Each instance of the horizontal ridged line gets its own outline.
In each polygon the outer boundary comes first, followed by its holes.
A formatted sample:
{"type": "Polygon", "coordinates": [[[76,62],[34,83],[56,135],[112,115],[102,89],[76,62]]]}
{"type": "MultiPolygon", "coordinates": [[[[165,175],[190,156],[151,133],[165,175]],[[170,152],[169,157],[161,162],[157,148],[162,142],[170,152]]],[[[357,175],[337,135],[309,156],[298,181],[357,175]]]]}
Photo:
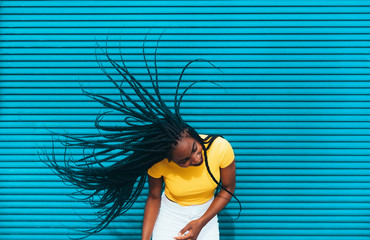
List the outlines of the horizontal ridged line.
{"type": "MultiPolygon", "coordinates": [[[[251,5],[247,4],[243,5],[207,5],[209,4],[203,6],[198,4],[201,2],[197,2],[197,5],[175,5],[177,6],[169,5],[157,5],[159,6],[153,5],[148,6],[146,5],[100,5],[94,6],[88,5],[90,6],[82,5],[59,5],[55,6],[49,5],[45,6],[39,5],[8,6],[3,4],[1,7],[4,8],[42,8],[75,8],[73,7],[80,8],[102,8],[106,7],[107,8],[118,7],[131,8],[135,7],[146,8],[161,8],[165,7],[172,8],[185,8],[187,7],[192,8],[197,7],[203,8],[201,7],[207,8],[211,7],[218,8],[237,8],[242,7],[246,8],[251,7],[259,7],[263,8],[270,7],[279,7],[283,8],[292,7],[296,8],[297,7],[301,8],[308,7],[325,7],[330,8],[337,7],[341,7],[345,8],[350,7],[370,7],[370,5],[251,5]]],[[[25,0],[23,1],[27,2],[30,0],[25,0]]]]}
{"type": "MultiPolygon", "coordinates": [[[[347,21],[345,22],[357,21],[361,22],[362,21],[370,21],[370,17],[369,19],[365,18],[351,19],[338,19],[340,18],[334,19],[283,19],[280,18],[276,19],[237,19],[239,20],[231,19],[209,20],[205,19],[201,21],[208,22],[229,22],[227,21],[236,22],[271,22],[282,21],[291,22],[300,21],[304,22],[319,21],[327,22],[328,21],[347,21]]],[[[26,21],[29,22],[60,22],[95,22],[98,20],[83,20],[85,19],[77,20],[37,20],[34,19],[26,21]]],[[[156,22],[167,22],[166,20],[150,19],[151,20],[139,19],[132,19],[131,22],[149,22],[147,21],[156,22]]],[[[126,22],[126,20],[116,20],[118,19],[106,20],[102,19],[97,21],[102,22],[126,22]]],[[[200,20],[185,19],[187,20],[175,19],[177,20],[173,20],[173,22],[196,22],[200,20]]],[[[24,23],[24,21],[22,20],[2,20],[3,23],[12,22],[19,22],[24,23]]],[[[155,34],[152,34],[148,33],[149,36],[155,34]]],[[[208,26],[203,26],[205,27],[203,28],[208,28],[208,26]]],[[[2,26],[1,28],[6,28],[2,26]]],[[[214,27],[212,28],[216,28],[218,27],[214,27]]]]}
{"type": "MultiPolygon", "coordinates": [[[[26,13],[21,12],[17,13],[2,13],[3,16],[9,15],[30,16],[28,15],[47,16],[53,15],[62,16],[66,15],[71,16],[76,15],[80,16],[91,15],[128,15],[136,15],[134,16],[142,15],[146,16],[155,15],[188,15],[190,12],[176,12],[172,13],[166,12],[162,12],[144,13],[140,12],[120,13],[104,13],[100,12],[88,13],[38,13],[40,12],[32,13],[26,13]]],[[[298,14],[355,14],[370,14],[370,11],[359,12],[245,12],[239,11],[241,12],[191,12],[192,15],[228,15],[251,14],[255,14],[253,15],[262,14],[285,15],[298,14]]]]}
{"type": "MultiPolygon", "coordinates": [[[[262,29],[267,28],[370,28],[370,26],[342,26],[338,25],[334,26],[318,26],[312,25],[314,26],[243,26],[243,29],[254,28],[262,29]]],[[[58,29],[76,29],[74,28],[81,29],[97,29],[101,28],[102,29],[106,29],[106,27],[102,26],[87,27],[69,26],[58,26],[58,29]]],[[[56,29],[53,27],[47,27],[40,26],[36,27],[27,27],[30,29],[56,29]]],[[[4,26],[0,28],[1,29],[12,29],[25,28],[24,26],[16,27],[4,27],[4,26]]],[[[122,27],[113,27],[113,26],[109,28],[112,29],[122,29],[122,27]]]]}

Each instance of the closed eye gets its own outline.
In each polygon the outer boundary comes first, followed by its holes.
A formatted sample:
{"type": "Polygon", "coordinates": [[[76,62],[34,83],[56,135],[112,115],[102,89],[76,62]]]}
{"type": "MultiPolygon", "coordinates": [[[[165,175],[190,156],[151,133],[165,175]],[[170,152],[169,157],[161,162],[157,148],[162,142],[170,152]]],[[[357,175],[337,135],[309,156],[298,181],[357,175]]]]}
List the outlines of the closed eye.
{"type": "MultiPolygon", "coordinates": [[[[186,159],[178,163],[181,165],[185,164],[189,159],[189,158],[186,159]]],[[[197,151],[197,145],[195,149],[194,147],[192,150],[192,153],[196,151],[197,151]]]]}

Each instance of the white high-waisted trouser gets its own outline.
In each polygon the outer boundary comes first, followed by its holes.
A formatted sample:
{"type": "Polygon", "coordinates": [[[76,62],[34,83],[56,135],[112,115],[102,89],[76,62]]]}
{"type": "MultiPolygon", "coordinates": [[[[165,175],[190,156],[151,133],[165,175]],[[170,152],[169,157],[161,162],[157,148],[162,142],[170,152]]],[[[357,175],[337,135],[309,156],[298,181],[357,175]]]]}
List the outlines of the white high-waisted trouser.
{"type": "MultiPolygon", "coordinates": [[[[211,204],[214,198],[203,204],[199,205],[186,206],[182,206],[168,199],[163,192],[161,199],[161,203],[159,213],[154,227],[152,236],[152,240],[173,240],[176,235],[190,222],[199,218],[203,215],[211,204]]],[[[197,240],[219,240],[219,231],[218,220],[217,215],[209,221],[202,229],[198,236],[197,240]]]]}

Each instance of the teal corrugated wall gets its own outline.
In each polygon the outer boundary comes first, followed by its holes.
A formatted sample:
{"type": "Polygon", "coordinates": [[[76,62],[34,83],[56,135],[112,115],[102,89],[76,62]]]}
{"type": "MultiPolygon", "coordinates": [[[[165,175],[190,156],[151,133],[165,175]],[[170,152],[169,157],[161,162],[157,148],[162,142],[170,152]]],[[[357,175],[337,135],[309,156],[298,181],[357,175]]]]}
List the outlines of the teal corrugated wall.
{"type": "MultiPolygon", "coordinates": [[[[0,56],[1,60],[0,105],[0,240],[53,240],[84,236],[73,230],[93,227],[79,217],[94,219],[94,211],[87,205],[67,196],[76,190],[71,186],[67,186],[37,158],[37,152],[42,147],[50,148],[51,136],[47,130],[77,134],[93,133],[95,116],[103,112],[103,108],[82,94],[80,87],[118,99],[117,92],[96,63],[96,54],[110,73],[114,73],[96,44],[106,47],[113,58],[119,60],[120,45],[129,69],[145,84],[149,84],[143,63],[142,46],[145,35],[149,64],[153,65],[153,52],[160,34],[165,31],[159,44],[158,63],[162,93],[170,104],[179,74],[188,61],[198,58],[203,58],[213,62],[223,73],[205,63],[196,63],[184,76],[184,88],[193,80],[212,80],[222,85],[224,89],[205,83],[197,84],[184,99],[182,112],[185,119],[202,133],[219,133],[230,141],[235,150],[237,165],[237,195],[243,204],[242,216],[237,221],[238,205],[234,199],[220,215],[221,239],[230,240],[370,240],[370,167],[369,152],[370,116],[369,49],[370,1],[312,0],[251,1],[1,1],[0,56]]],[[[110,224],[108,228],[88,239],[139,239],[146,189],[139,200],[128,213],[110,224]]],[[[59,146],[56,153],[61,157],[64,149],[59,146]]],[[[118,116],[109,120],[113,124],[119,120],[118,116]]],[[[81,153],[73,151],[77,158],[81,153]]]]}

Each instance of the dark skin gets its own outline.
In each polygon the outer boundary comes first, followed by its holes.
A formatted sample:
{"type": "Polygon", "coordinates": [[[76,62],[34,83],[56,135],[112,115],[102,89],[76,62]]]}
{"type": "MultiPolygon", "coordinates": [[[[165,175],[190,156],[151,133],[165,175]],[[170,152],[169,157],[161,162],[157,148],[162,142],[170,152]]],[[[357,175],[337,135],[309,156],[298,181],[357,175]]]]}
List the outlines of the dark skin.
{"type": "MultiPolygon", "coordinates": [[[[174,239],[181,240],[196,240],[200,232],[205,225],[227,205],[231,198],[231,195],[222,189],[217,195],[208,209],[200,218],[192,221],[182,228],[178,235],[179,236],[174,236],[174,239]]],[[[154,178],[149,175],[149,193],[145,208],[142,232],[142,240],[150,240],[156,219],[158,215],[161,198],[161,192],[163,184],[163,178],[154,178]]],[[[201,165],[203,161],[202,154],[202,146],[193,138],[186,133],[185,133],[178,143],[173,151],[171,160],[181,167],[197,166],[201,165]]],[[[232,193],[234,193],[235,187],[235,173],[236,169],[234,160],[230,165],[225,168],[220,168],[221,183],[226,189],[232,193]]]]}

